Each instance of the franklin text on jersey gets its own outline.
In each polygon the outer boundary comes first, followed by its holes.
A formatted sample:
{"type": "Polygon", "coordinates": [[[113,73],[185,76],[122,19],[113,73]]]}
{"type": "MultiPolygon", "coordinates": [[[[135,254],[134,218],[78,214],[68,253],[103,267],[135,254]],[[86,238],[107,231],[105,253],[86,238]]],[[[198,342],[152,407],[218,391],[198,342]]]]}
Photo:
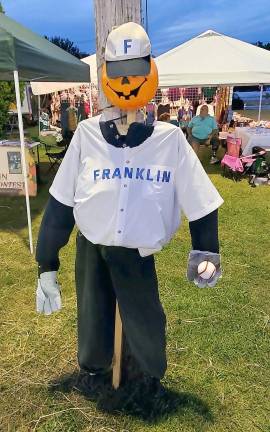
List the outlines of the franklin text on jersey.
{"type": "Polygon", "coordinates": [[[142,181],[152,181],[156,182],[169,183],[171,179],[171,171],[167,169],[159,169],[155,167],[147,168],[149,167],[140,168],[142,167],[129,167],[125,166],[123,167],[103,168],[97,169],[93,169],[92,174],[92,178],[95,182],[99,180],[122,179],[132,179],[142,181]]]}

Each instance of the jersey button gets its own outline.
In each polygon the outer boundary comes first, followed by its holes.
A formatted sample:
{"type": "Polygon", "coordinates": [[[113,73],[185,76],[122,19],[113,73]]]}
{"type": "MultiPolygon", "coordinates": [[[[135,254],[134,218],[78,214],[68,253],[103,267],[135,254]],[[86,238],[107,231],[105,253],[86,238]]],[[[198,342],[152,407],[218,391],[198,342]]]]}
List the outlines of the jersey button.
{"type": "Polygon", "coordinates": [[[127,186],[127,184],[124,184],[125,189],[127,186]]]}
{"type": "Polygon", "coordinates": [[[128,160],[126,160],[126,163],[129,164],[131,162],[128,160]]]}
{"type": "Polygon", "coordinates": [[[121,230],[116,231],[118,232],[119,235],[121,232],[121,230]]]}
{"type": "Polygon", "coordinates": [[[119,210],[122,212],[125,210],[122,208],[119,210]]]}
{"type": "Polygon", "coordinates": [[[114,127],[113,123],[111,123],[109,127],[112,128],[114,127]]]}
{"type": "Polygon", "coordinates": [[[119,139],[119,135],[116,135],[115,138],[118,139],[119,139]]]}

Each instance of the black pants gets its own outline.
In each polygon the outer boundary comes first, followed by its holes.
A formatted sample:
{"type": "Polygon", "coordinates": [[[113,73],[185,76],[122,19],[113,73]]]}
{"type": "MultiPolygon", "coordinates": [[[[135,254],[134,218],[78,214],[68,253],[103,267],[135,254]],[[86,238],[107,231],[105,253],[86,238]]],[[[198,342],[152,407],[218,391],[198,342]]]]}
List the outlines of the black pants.
{"type": "Polygon", "coordinates": [[[219,138],[216,136],[214,136],[210,139],[199,139],[195,137],[192,134],[189,141],[195,151],[197,150],[198,152],[198,146],[202,145],[206,145],[207,146],[210,144],[212,148],[212,153],[215,154],[216,154],[220,144],[219,138]]]}
{"type": "Polygon", "coordinates": [[[153,255],[142,258],[139,254],[138,250],[112,246],[94,245],[81,234],[77,234],[76,275],[77,302],[78,318],[78,360],[80,368],[90,371],[101,371],[111,366],[113,356],[114,336],[115,301],[117,297],[124,332],[132,354],[139,364],[142,371],[158,378],[163,377],[166,369],[165,336],[166,319],[159,298],[157,279],[153,255]]]}

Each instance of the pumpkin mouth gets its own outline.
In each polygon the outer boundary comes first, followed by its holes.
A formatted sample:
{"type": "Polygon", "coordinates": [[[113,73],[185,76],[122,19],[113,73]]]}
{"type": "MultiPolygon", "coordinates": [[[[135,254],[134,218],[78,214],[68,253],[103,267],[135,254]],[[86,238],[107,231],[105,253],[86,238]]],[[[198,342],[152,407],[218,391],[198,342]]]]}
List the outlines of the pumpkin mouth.
{"type": "Polygon", "coordinates": [[[115,93],[117,94],[119,98],[123,98],[127,100],[129,100],[131,96],[137,97],[139,91],[142,86],[147,80],[147,78],[145,78],[143,82],[136,88],[132,90],[131,90],[129,95],[126,95],[122,92],[117,91],[112,88],[109,83],[110,82],[107,82],[107,86],[115,93]]]}

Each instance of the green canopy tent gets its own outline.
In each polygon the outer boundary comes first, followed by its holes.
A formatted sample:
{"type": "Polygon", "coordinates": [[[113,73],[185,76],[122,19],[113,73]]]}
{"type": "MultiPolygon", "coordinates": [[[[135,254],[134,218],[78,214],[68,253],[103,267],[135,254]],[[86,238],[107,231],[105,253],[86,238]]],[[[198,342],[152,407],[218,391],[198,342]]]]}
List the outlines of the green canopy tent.
{"type": "Polygon", "coordinates": [[[32,32],[19,24],[2,13],[0,13],[0,80],[5,81],[14,80],[15,86],[21,149],[22,161],[22,167],[24,179],[29,236],[30,250],[33,254],[33,247],[30,206],[28,188],[23,125],[19,87],[19,80],[23,81],[76,82],[90,82],[90,69],[88,65],[48,41],[44,38],[32,32]]]}

